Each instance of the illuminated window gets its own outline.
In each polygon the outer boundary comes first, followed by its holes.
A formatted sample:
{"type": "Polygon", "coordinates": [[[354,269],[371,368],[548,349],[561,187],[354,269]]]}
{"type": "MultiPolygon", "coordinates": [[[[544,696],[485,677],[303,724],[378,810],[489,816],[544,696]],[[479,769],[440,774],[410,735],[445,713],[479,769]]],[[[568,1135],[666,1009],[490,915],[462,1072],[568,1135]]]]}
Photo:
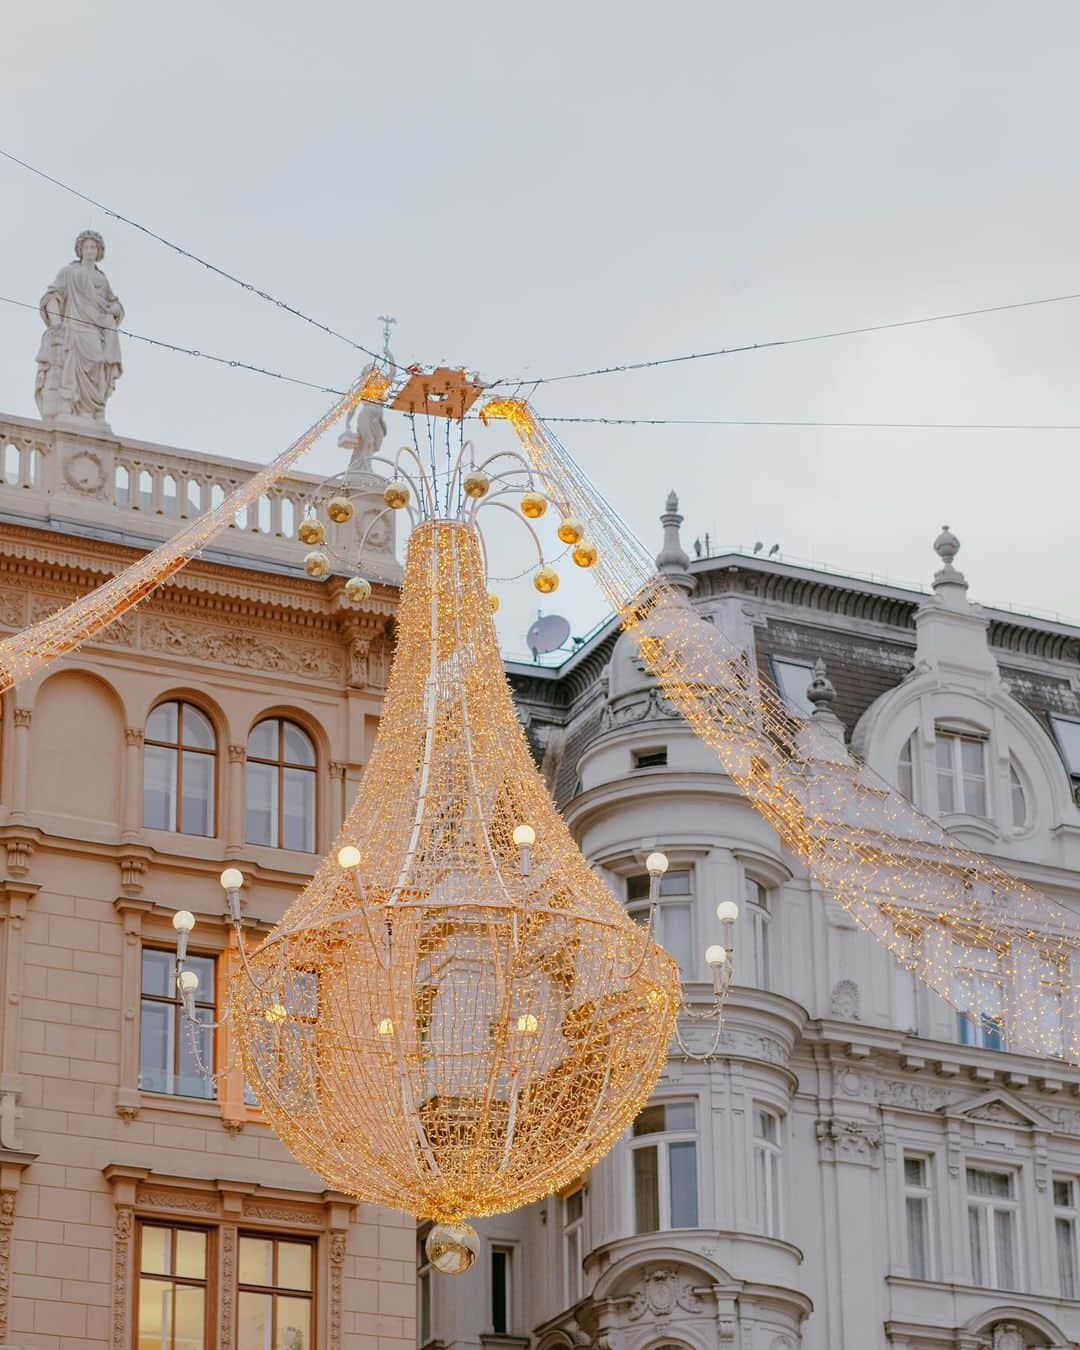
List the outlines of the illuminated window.
{"type": "Polygon", "coordinates": [[[753,1111],[753,1141],[754,1175],[758,1229],[770,1237],[779,1237],[781,1232],[781,1167],[782,1161],[781,1122],[779,1116],[765,1108],[755,1107],[753,1111]]]}
{"type": "MultiPolygon", "coordinates": [[[[692,979],[694,972],[693,926],[693,869],[686,867],[668,869],[660,879],[656,939],[676,961],[683,979],[692,979]]],[[[627,877],[627,898],[630,917],[641,925],[647,924],[649,915],[648,899],[651,881],[647,874],[638,874],[627,877]]]]}
{"type": "Polygon", "coordinates": [[[250,734],[247,747],[247,843],[314,853],[316,832],[315,825],[316,761],[314,745],[306,732],[294,723],[280,718],[269,718],[256,725],[250,734]]]}
{"type": "Polygon", "coordinates": [[[214,832],[214,812],[216,740],[212,723],[204,713],[190,703],[171,700],[156,707],[147,720],[144,733],[143,823],[146,827],[210,837],[214,832]]]}
{"type": "Polygon", "coordinates": [[[984,739],[938,729],[936,736],[936,757],[939,809],[942,814],[965,814],[984,818],[988,816],[986,773],[986,743],[984,739]]]}
{"type": "Polygon", "coordinates": [[[1017,1246],[1017,1203],[1015,1197],[1015,1178],[1012,1172],[968,1167],[967,1174],[969,1240],[972,1283],[984,1287],[1011,1290],[1019,1288],[1017,1246]]]}
{"type": "Polygon", "coordinates": [[[579,1188],[562,1199],[564,1270],[564,1298],[568,1305],[575,1305],[584,1296],[584,1190],[579,1188]]]}
{"type": "Polygon", "coordinates": [[[698,1223],[697,1141],[695,1103],[691,1101],[653,1103],[642,1110],[633,1125],[631,1147],[635,1233],[641,1233],[676,1228],[696,1228],[698,1223]]]}
{"type": "Polygon", "coordinates": [[[251,1234],[241,1234],[239,1240],[237,1328],[237,1350],[314,1350],[313,1287],[315,1246],[310,1242],[251,1234]]]}
{"type": "Polygon", "coordinates": [[[203,1230],[139,1223],[138,1228],[138,1350],[204,1350],[208,1343],[209,1310],[208,1259],[209,1235],[203,1230]]]}
{"type": "MultiPolygon", "coordinates": [[[[175,952],[144,948],[142,954],[139,1088],[146,1091],[201,1098],[214,1098],[214,1081],[201,1073],[193,1048],[191,1029],[183,1017],[181,1003],[175,981],[175,952]]],[[[185,964],[198,975],[199,983],[195,995],[196,1014],[200,1021],[212,1022],[215,1011],[215,961],[212,957],[189,955],[185,964]]],[[[196,1029],[199,1059],[209,1075],[214,1071],[214,1041],[212,1029],[196,1029]]]]}
{"type": "Polygon", "coordinates": [[[932,1279],[931,1266],[931,1220],[930,1160],[926,1157],[905,1155],[903,1160],[904,1172],[904,1184],[909,1273],[912,1278],[926,1280],[932,1279]]]}

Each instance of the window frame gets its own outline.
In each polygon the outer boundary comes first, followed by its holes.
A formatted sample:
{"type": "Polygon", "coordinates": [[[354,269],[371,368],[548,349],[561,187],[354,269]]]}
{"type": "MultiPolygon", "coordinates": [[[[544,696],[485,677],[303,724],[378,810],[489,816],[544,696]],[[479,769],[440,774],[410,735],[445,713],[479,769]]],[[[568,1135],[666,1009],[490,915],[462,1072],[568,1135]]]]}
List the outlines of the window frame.
{"type": "Polygon", "coordinates": [[[989,736],[973,728],[969,730],[942,724],[935,727],[934,763],[938,794],[938,809],[940,815],[963,815],[976,819],[989,821],[993,819],[993,803],[988,765],[989,736]],[[969,774],[964,769],[962,747],[966,742],[980,746],[982,770],[980,774],[969,774]],[[974,810],[967,802],[967,778],[982,782],[983,810],[974,810]],[[949,781],[952,801],[950,806],[946,809],[942,792],[942,777],[949,781]],[[938,745],[948,745],[949,767],[942,766],[938,754],[938,745]]]}
{"type": "Polygon", "coordinates": [[[516,1323],[514,1309],[515,1278],[514,1265],[514,1246],[510,1242],[492,1241],[488,1247],[488,1307],[492,1334],[498,1336],[511,1336],[516,1323]],[[497,1319],[495,1266],[497,1257],[503,1258],[503,1290],[501,1316],[504,1325],[500,1327],[497,1319]]]}
{"type": "Polygon", "coordinates": [[[978,1159],[968,1159],[965,1164],[965,1208],[967,1217],[969,1265],[972,1285],[981,1288],[1015,1292],[1024,1288],[1019,1189],[1020,1169],[978,1159]],[[1003,1284],[1000,1279],[1000,1257],[998,1252],[995,1217],[998,1212],[1009,1215],[1012,1240],[1015,1284],[1011,1286],[1003,1284]],[[1005,1176],[1009,1179],[1009,1197],[972,1195],[970,1176],[974,1171],[1005,1176]],[[972,1217],[975,1210],[986,1217],[975,1222],[982,1224],[981,1237],[985,1244],[985,1257],[988,1279],[980,1283],[972,1249],[972,1217]]]}
{"type": "Polygon", "coordinates": [[[933,1155],[915,1150],[904,1149],[901,1156],[902,1182],[904,1201],[904,1219],[908,1276],[913,1279],[931,1281],[935,1278],[936,1264],[936,1234],[934,1212],[933,1155]],[[914,1257],[913,1231],[911,1221],[911,1206],[914,1201],[922,1206],[924,1215],[924,1269],[917,1272],[914,1257]],[[907,1175],[907,1165],[909,1161],[921,1163],[923,1168],[923,1180],[920,1185],[909,1182],[907,1175]]]}
{"type": "Polygon", "coordinates": [[[234,1289],[226,1292],[235,1297],[236,1319],[239,1324],[241,1294],[245,1292],[272,1297],[271,1346],[277,1343],[277,1303],[280,1296],[307,1300],[310,1307],[309,1338],[307,1350],[317,1350],[319,1330],[318,1304],[319,1298],[319,1240],[315,1236],[272,1230],[238,1227],[236,1242],[236,1273],[234,1289]],[[277,1280],[278,1262],[278,1244],[284,1242],[308,1247],[311,1255],[311,1287],[306,1291],[276,1284],[269,1286],[256,1285],[242,1281],[240,1277],[240,1244],[245,1237],[271,1242],[273,1246],[273,1278],[277,1280]]]}
{"type": "Polygon", "coordinates": [[[206,709],[190,699],[177,697],[161,699],[148,711],[144,724],[142,753],[143,779],[142,824],[144,828],[159,829],[193,838],[216,838],[218,823],[218,734],[214,720],[206,709]],[[164,827],[151,825],[146,823],[146,754],[148,747],[170,750],[174,756],[174,800],[173,825],[164,827]],[[191,753],[209,757],[212,763],[209,803],[210,828],[207,832],[183,830],[183,777],[184,755],[191,753]],[[184,710],[189,707],[205,719],[209,725],[213,743],[210,749],[184,743],[184,710]],[[176,704],[176,741],[170,742],[147,735],[146,728],[154,714],[171,704],[176,704]]]}
{"type": "Polygon", "coordinates": [[[783,1198],[784,1146],[783,1132],[786,1118],[770,1104],[754,1101],[751,1108],[752,1173],[755,1202],[755,1221],[761,1235],[782,1240],[785,1226],[783,1198]],[[772,1121],[776,1128],[776,1138],[771,1140],[765,1135],[759,1135],[757,1129],[759,1115],[772,1121]],[[758,1186],[760,1156],[761,1176],[764,1180],[764,1191],[758,1186]]]}
{"type": "Polygon", "coordinates": [[[639,1116],[651,1108],[661,1107],[665,1109],[664,1130],[633,1135],[633,1122],[630,1128],[628,1153],[630,1181],[631,1226],[636,1236],[654,1232],[680,1232],[693,1231],[701,1226],[701,1181],[698,1115],[700,1102],[696,1096],[679,1096],[648,1101],[639,1116]],[[676,1227],[671,1222],[671,1144],[694,1144],[694,1224],[676,1227]],[[656,1153],[657,1213],[658,1227],[638,1230],[637,1220],[638,1196],[634,1154],[652,1148],[656,1153]],[[675,1129],[668,1128],[666,1114],[668,1107],[687,1105],[693,1109],[693,1122],[692,1126],[675,1129]]]}
{"type": "Polygon", "coordinates": [[[259,718],[250,728],[245,745],[245,842],[256,847],[267,847],[294,852],[318,853],[319,831],[319,752],[316,738],[297,718],[275,713],[271,713],[259,718]],[[284,842],[285,819],[284,800],[286,770],[300,771],[312,774],[312,816],[310,826],[311,848],[290,848],[284,842]],[[248,765],[259,764],[274,770],[276,802],[276,841],[251,840],[249,826],[250,774],[248,765]],[[285,759],[285,728],[290,725],[303,734],[311,746],[313,763],[305,764],[285,759]],[[250,748],[252,738],[259,727],[272,722],[277,724],[277,759],[271,759],[251,753],[250,748]]]}
{"type": "MultiPolygon", "coordinates": [[[[682,981],[692,981],[696,976],[696,911],[695,868],[692,862],[682,863],[674,863],[660,878],[657,902],[656,940],[673,956],[679,966],[682,981]],[[685,911],[688,919],[686,960],[684,964],[667,940],[667,914],[674,910],[685,911]],[[683,891],[667,890],[672,884],[683,876],[687,877],[687,889],[683,891]]],[[[647,873],[632,873],[625,877],[625,907],[630,918],[641,926],[647,924],[650,908],[648,897],[649,877],[647,873]],[[632,894],[636,889],[642,894],[632,894]]]]}
{"type": "MultiPolygon", "coordinates": [[[[173,1066],[169,1076],[174,1083],[182,1080],[179,1071],[182,1042],[189,1033],[183,1022],[183,1004],[174,980],[169,995],[148,994],[144,990],[144,959],[147,952],[158,952],[169,956],[175,973],[176,963],[175,951],[152,941],[144,941],[140,944],[138,993],[139,1003],[137,1072],[137,1090],[158,1096],[187,1101],[214,1102],[218,1100],[216,1078],[212,1078],[206,1094],[197,1095],[143,1086],[143,1042],[142,1011],[144,1003],[171,1006],[173,1010],[173,1066]]],[[[214,978],[214,992],[212,1000],[201,997],[199,988],[195,992],[195,1013],[209,1013],[212,1021],[217,1021],[218,998],[220,986],[220,952],[189,951],[189,957],[211,962],[214,978]]],[[[211,1072],[215,1073],[219,1057],[217,1030],[210,1031],[211,1072]]]]}
{"type": "Polygon", "coordinates": [[[1077,1195],[1080,1184],[1077,1178],[1053,1175],[1051,1182],[1051,1194],[1054,1223],[1054,1251],[1058,1273],[1058,1292],[1061,1297],[1074,1300],[1080,1295],[1080,1200],[1077,1195]],[[1069,1243],[1071,1260],[1071,1267],[1066,1280],[1058,1244],[1058,1226],[1063,1223],[1067,1224],[1070,1231],[1069,1243]],[[1062,1185],[1069,1187],[1069,1203],[1064,1205],[1058,1202],[1056,1188],[1062,1185]]]}
{"type": "Polygon", "coordinates": [[[749,873],[744,873],[744,897],[750,940],[750,963],[753,973],[753,987],[765,990],[771,989],[772,970],[771,933],[773,918],[771,903],[772,890],[766,883],[749,873]]]}
{"type": "Polygon", "coordinates": [[[575,1306],[584,1296],[585,1214],[585,1185],[579,1185],[559,1197],[561,1224],[562,1269],[564,1298],[567,1306],[575,1306]],[[567,1219],[567,1205],[575,1196],[581,1199],[580,1213],[573,1219],[567,1219]],[[571,1262],[571,1251],[576,1246],[577,1262],[571,1262]]]}
{"type": "Polygon", "coordinates": [[[143,1279],[167,1283],[173,1291],[169,1350],[175,1350],[175,1289],[178,1283],[188,1288],[202,1288],[204,1296],[203,1316],[204,1350],[214,1350],[218,1339],[217,1316],[218,1292],[216,1276],[218,1227],[201,1225],[187,1220],[150,1219],[136,1216],[132,1287],[131,1294],[132,1300],[131,1335],[137,1346],[139,1338],[140,1291],[143,1279]],[[167,1230],[170,1234],[171,1264],[175,1268],[176,1232],[181,1231],[201,1233],[205,1239],[205,1273],[201,1280],[190,1277],[143,1272],[143,1235],[147,1228],[167,1230]]]}

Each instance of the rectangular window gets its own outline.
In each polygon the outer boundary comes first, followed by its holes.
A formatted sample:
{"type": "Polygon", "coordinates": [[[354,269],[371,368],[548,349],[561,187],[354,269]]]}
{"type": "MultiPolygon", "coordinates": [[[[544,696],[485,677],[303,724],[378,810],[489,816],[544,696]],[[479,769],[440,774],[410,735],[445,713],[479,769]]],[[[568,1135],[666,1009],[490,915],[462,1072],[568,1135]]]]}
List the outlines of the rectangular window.
{"type": "Polygon", "coordinates": [[[1051,715],[1049,719],[1055,739],[1068,771],[1072,777],[1080,777],[1080,721],[1051,715]]]}
{"type": "MultiPolygon", "coordinates": [[[[198,1050],[197,1060],[193,1043],[193,1031],[183,1014],[175,979],[175,956],[173,952],[144,948],[142,955],[142,974],[139,1088],[145,1091],[212,1099],[215,1094],[213,1079],[204,1075],[199,1066],[199,1060],[209,1075],[214,1069],[214,1032],[209,1029],[195,1030],[194,1035],[198,1050]]],[[[200,1021],[212,1021],[215,1013],[215,960],[209,957],[189,955],[185,965],[200,977],[195,996],[196,1013],[200,1021]]]]}
{"type": "Polygon", "coordinates": [[[929,1280],[931,1276],[931,1225],[929,1161],[926,1157],[904,1156],[904,1183],[909,1275],[914,1279],[929,1280]]]}
{"type": "Polygon", "coordinates": [[[755,1108],[753,1112],[753,1147],[757,1221],[759,1230],[768,1236],[779,1237],[781,1233],[781,1157],[780,1118],[765,1108],[755,1108]]]}
{"type": "Polygon", "coordinates": [[[985,755],[986,742],[979,738],[938,730],[936,734],[936,758],[939,804],[941,814],[965,814],[982,817],[988,816],[985,755]]]}
{"type": "Polygon", "coordinates": [[[960,1043],[989,1049],[1002,1050],[1006,1048],[1002,1018],[1004,1010],[1004,993],[999,954],[995,949],[963,945],[956,948],[953,978],[954,1004],[960,1010],[957,1015],[957,1035],[960,1043]]]}
{"type": "Polygon", "coordinates": [[[208,1257],[209,1235],[203,1230],[139,1223],[138,1228],[138,1350],[204,1350],[207,1344],[208,1312],[208,1257]]]}
{"type": "Polygon", "coordinates": [[[695,1228],[698,1223],[698,1191],[696,1149],[696,1109],[693,1101],[653,1103],[640,1112],[632,1128],[632,1164],[634,1199],[635,1231],[641,1233],[673,1228],[695,1228]]]}
{"type": "MultiPolygon", "coordinates": [[[[675,897],[693,897],[693,869],[686,867],[669,869],[660,879],[655,938],[677,962],[683,979],[691,979],[694,973],[693,916],[692,898],[682,901],[675,897]]],[[[634,904],[649,897],[649,878],[646,873],[627,877],[627,895],[630,917],[642,926],[648,923],[649,908],[634,904]]]]}
{"type": "Polygon", "coordinates": [[[666,748],[638,751],[633,753],[633,768],[638,769],[666,766],[668,761],[666,748]]]}
{"type": "Polygon", "coordinates": [[[986,1287],[1010,1290],[1019,1289],[1017,1247],[1017,1205],[1014,1194],[1014,1173],[969,1167],[967,1173],[969,1240],[972,1283],[986,1287]]]}
{"type": "Polygon", "coordinates": [[[239,1241],[237,1323],[237,1350],[314,1350],[313,1300],[315,1248],[312,1242],[274,1237],[262,1234],[241,1234],[239,1241]]]}
{"type": "Polygon", "coordinates": [[[491,1321],[492,1331],[496,1334],[508,1334],[511,1324],[511,1249],[503,1247],[492,1247],[490,1254],[491,1272],[491,1321]]]}
{"type": "Polygon", "coordinates": [[[1076,1299],[1079,1286],[1077,1267],[1077,1225],[1079,1217],[1077,1202],[1077,1183],[1075,1179],[1055,1179],[1053,1183],[1053,1197],[1055,1217],[1055,1242],[1060,1294],[1063,1298],[1076,1299]]]}
{"type": "Polygon", "coordinates": [[[770,939],[771,914],[769,893],[761,883],[747,877],[745,881],[745,894],[750,940],[749,964],[755,986],[764,990],[770,987],[770,968],[771,962],[770,939]]]}
{"type": "Polygon", "coordinates": [[[562,1200],[564,1267],[564,1297],[567,1305],[575,1305],[584,1296],[584,1275],[583,1270],[584,1248],[584,1219],[583,1190],[579,1188],[562,1200]]]}

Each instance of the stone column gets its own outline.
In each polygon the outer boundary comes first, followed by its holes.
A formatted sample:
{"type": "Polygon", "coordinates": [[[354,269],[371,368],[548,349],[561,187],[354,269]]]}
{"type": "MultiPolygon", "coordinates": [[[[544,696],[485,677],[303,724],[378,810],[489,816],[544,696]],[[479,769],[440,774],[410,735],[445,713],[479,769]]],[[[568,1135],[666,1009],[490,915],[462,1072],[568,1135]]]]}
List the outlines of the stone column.
{"type": "Polygon", "coordinates": [[[124,771],[124,806],[122,836],[123,842],[135,842],[139,839],[142,823],[142,769],[143,729],[135,727],[127,727],[124,731],[125,748],[124,771]]]}
{"type": "Polygon", "coordinates": [[[119,1082],[116,1099],[116,1112],[129,1124],[136,1116],[142,1104],[138,1085],[139,1069],[139,1028],[141,984],[141,927],[144,913],[152,909],[152,902],[138,897],[126,895],[114,900],[114,907],[121,917],[124,931],[121,976],[121,1018],[119,1082]]]}
{"type": "Polygon", "coordinates": [[[816,1127],[820,1161],[827,1169],[826,1239],[837,1258],[836,1267],[844,1273],[835,1290],[836,1318],[831,1330],[837,1343],[850,1347],[875,1345],[880,1335],[882,1310],[868,1293],[881,1284],[875,1265],[874,1244],[866,1241],[862,1226],[849,1222],[852,1215],[879,1213],[884,1199],[880,1192],[880,1156],[883,1131],[869,1120],[833,1116],[817,1120],[816,1127]]]}
{"type": "Polygon", "coordinates": [[[10,799],[11,803],[10,822],[15,823],[25,821],[28,802],[29,772],[29,740],[32,711],[27,707],[16,707],[13,711],[12,720],[14,729],[13,738],[12,779],[10,799]]]}
{"type": "Polygon", "coordinates": [[[347,765],[337,762],[331,762],[328,767],[331,780],[330,821],[331,828],[330,832],[331,836],[335,836],[343,823],[345,816],[347,804],[347,765]]]}
{"type": "Polygon", "coordinates": [[[245,767],[246,761],[246,745],[228,745],[228,769],[227,792],[225,803],[225,855],[230,858],[242,856],[246,842],[245,767]]]}

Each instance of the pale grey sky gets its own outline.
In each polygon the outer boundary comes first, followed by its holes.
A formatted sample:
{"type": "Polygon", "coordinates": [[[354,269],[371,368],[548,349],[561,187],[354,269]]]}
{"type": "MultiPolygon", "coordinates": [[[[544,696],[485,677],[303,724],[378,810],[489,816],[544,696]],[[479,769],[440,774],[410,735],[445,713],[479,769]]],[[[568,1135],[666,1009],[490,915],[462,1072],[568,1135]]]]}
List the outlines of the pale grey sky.
{"type": "MultiPolygon", "coordinates": [[[[398,358],[460,362],[488,377],[542,374],[1077,291],[1080,9],[1073,0],[772,3],[436,4],[190,0],[182,7],[126,0],[5,6],[1,145],[371,345],[381,311],[396,314],[398,358]]],[[[686,542],[705,531],[722,543],[780,542],[786,556],[926,584],[935,563],[929,544],[945,520],[959,533],[973,596],[1080,617],[1077,433],[568,426],[563,439],[650,545],[659,535],[655,518],[671,486],[683,496],[686,542]]],[[[537,394],[541,414],[856,421],[1079,423],[1080,301],[1031,310],[568,383],[537,394]]],[[[107,271],[133,330],[338,385],[357,374],[358,355],[8,164],[0,161],[0,294],[35,302],[88,223],[107,238],[107,271]]],[[[265,461],[316,416],[325,396],[128,343],[110,418],[117,433],[265,461]]],[[[31,417],[38,316],[4,307],[0,319],[0,409],[31,417]]],[[[506,637],[517,647],[536,598],[522,586],[503,602],[506,637]]],[[[580,632],[604,607],[576,584],[558,594],[580,632]]],[[[332,438],[305,467],[330,470],[332,438]]]]}

